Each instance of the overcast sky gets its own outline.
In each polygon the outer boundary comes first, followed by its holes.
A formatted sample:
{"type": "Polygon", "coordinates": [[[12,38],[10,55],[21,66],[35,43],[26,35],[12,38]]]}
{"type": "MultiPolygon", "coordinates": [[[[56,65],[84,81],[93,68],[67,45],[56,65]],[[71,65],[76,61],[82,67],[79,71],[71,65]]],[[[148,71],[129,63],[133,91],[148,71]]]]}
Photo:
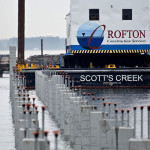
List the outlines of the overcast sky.
{"type": "MultiPolygon", "coordinates": [[[[65,18],[70,9],[70,0],[25,0],[26,10],[26,18],[25,31],[25,35],[26,37],[45,36],[51,36],[49,35],[64,37],[66,36],[66,23],[65,18]]],[[[6,39],[8,38],[17,37],[17,29],[18,23],[17,19],[18,17],[18,0],[0,0],[0,39],[6,39]]]]}

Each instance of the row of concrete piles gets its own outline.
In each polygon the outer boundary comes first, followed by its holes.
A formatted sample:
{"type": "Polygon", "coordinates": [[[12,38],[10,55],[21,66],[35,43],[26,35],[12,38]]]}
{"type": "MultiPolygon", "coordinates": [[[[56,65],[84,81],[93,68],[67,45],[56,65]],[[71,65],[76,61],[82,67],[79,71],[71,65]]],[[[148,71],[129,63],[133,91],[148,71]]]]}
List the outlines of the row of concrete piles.
{"type": "Polygon", "coordinates": [[[16,150],[50,150],[50,142],[47,137],[48,133],[48,131],[45,131],[44,126],[44,117],[45,106],[42,106],[42,126],[41,130],[39,127],[38,112],[37,108],[38,109],[35,103],[35,98],[30,98],[29,92],[30,91],[26,90],[26,79],[23,74],[22,76],[18,69],[14,68],[13,71],[13,72],[10,77],[10,98],[12,109],[12,116],[15,129],[15,144],[16,150]]]}
{"type": "Polygon", "coordinates": [[[133,112],[134,118],[133,116],[134,120],[134,134],[133,138],[129,140],[129,150],[150,150],[150,106],[142,106],[138,107],[133,107],[133,112]],[[137,136],[137,119],[138,119],[137,115],[137,111],[140,111],[140,121],[138,125],[139,125],[140,129],[140,137],[137,136]],[[148,119],[145,118],[144,116],[145,116],[143,111],[145,107],[146,109],[147,107],[147,113],[148,111],[147,115],[148,119]],[[147,138],[144,137],[144,130],[148,131],[147,132],[147,138]],[[147,122],[147,128],[146,130],[145,125],[147,122]]]}
{"type": "MultiPolygon", "coordinates": [[[[48,72],[40,71],[36,71],[36,93],[40,100],[46,105],[49,112],[50,113],[60,129],[63,136],[64,134],[65,139],[69,141],[71,146],[74,150],[138,150],[138,149],[135,145],[138,143],[134,141],[138,141],[135,136],[136,129],[130,126],[130,110],[123,110],[123,108],[120,112],[117,108],[117,103],[112,104],[110,103],[105,103],[105,98],[96,98],[101,101],[101,109],[99,110],[95,104],[95,99],[94,94],[88,92],[80,87],[74,87],[74,82],[72,78],[66,74],[56,71],[52,70],[48,72]],[[92,100],[92,104],[91,102],[90,106],[86,100],[90,97],[92,100]],[[133,148],[136,147],[137,149],[133,148]]],[[[144,148],[139,150],[149,150],[144,148]]]]}

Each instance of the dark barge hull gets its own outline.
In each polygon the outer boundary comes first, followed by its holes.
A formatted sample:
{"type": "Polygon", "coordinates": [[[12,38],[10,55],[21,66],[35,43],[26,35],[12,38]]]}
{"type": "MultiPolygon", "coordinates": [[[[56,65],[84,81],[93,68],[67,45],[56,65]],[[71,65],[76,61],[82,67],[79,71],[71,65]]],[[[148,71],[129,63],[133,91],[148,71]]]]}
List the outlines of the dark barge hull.
{"type": "MultiPolygon", "coordinates": [[[[68,74],[72,79],[73,76],[74,80],[75,86],[80,86],[83,88],[150,88],[150,68],[117,68],[113,69],[107,68],[103,68],[105,69],[75,69],[60,69],[56,71],[59,72],[63,72],[68,74]]],[[[34,89],[35,87],[35,70],[23,70],[24,73],[27,79],[27,87],[30,88],[34,89]]],[[[43,72],[44,73],[48,75],[50,74],[50,71],[48,70],[42,70],[43,72]]]]}

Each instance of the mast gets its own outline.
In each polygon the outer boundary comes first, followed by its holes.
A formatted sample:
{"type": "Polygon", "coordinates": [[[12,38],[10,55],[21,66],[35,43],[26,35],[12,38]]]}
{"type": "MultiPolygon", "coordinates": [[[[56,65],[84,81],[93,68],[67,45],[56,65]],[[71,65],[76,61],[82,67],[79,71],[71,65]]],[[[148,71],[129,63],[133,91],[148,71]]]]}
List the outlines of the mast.
{"type": "Polygon", "coordinates": [[[18,64],[22,64],[26,63],[24,61],[24,39],[25,23],[25,0],[18,0],[18,64]]]}

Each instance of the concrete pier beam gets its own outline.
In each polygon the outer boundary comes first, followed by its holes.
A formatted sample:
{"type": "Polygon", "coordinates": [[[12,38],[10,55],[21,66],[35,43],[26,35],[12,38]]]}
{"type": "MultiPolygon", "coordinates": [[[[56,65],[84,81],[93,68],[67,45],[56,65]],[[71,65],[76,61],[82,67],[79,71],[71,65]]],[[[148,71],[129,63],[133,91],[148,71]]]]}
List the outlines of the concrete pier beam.
{"type": "MultiPolygon", "coordinates": [[[[27,138],[25,139],[23,139],[23,150],[35,150],[35,139],[31,138],[32,139],[27,138]]],[[[50,150],[50,142],[49,141],[45,141],[45,139],[38,139],[37,145],[37,149],[40,150],[50,150]]]]}
{"type": "Polygon", "coordinates": [[[129,140],[129,150],[150,150],[150,139],[133,139],[133,138],[129,140]]]}
{"type": "MultiPolygon", "coordinates": [[[[134,133],[134,129],[133,128],[125,127],[119,127],[118,130],[119,130],[118,135],[118,146],[119,150],[129,150],[129,139],[133,138],[134,133]]],[[[112,139],[112,145],[113,143],[112,148],[112,149],[116,150],[116,129],[114,128],[111,129],[112,139]]]]}

